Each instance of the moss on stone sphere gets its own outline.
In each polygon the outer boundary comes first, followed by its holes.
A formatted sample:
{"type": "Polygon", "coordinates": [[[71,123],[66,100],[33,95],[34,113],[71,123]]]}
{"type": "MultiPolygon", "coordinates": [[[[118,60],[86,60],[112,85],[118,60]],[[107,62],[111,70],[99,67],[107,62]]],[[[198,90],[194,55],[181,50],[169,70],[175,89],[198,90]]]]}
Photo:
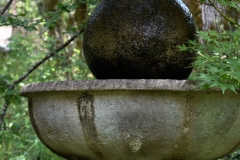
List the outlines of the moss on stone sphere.
{"type": "Polygon", "coordinates": [[[181,0],[104,0],[99,3],[89,18],[84,36],[84,41],[83,48],[87,64],[94,76],[98,79],[187,79],[193,69],[190,66],[195,59],[195,54],[188,52],[180,52],[177,46],[187,43],[188,39],[192,40],[196,39],[196,25],[191,13],[181,0]]]}

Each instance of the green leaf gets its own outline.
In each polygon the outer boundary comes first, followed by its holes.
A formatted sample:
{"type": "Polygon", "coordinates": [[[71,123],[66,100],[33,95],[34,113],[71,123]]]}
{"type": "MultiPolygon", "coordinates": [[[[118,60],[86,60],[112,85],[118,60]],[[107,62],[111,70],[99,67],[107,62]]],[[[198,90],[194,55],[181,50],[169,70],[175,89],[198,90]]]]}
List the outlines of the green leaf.
{"type": "Polygon", "coordinates": [[[50,11],[46,13],[49,15],[52,16],[56,14],[55,12],[50,11]]]}
{"type": "Polygon", "coordinates": [[[11,76],[10,75],[6,75],[4,76],[0,76],[0,80],[5,80],[9,81],[12,80],[11,76]]]}
{"type": "Polygon", "coordinates": [[[18,93],[14,90],[8,90],[4,93],[7,95],[17,95],[18,93]]]}
{"type": "Polygon", "coordinates": [[[176,46],[178,47],[180,51],[187,51],[187,47],[183,44],[182,46],[176,46]]]}
{"type": "Polygon", "coordinates": [[[5,88],[6,88],[4,83],[0,80],[0,94],[3,94],[5,92],[5,88]]]}
{"type": "Polygon", "coordinates": [[[209,86],[210,88],[215,87],[220,87],[220,83],[218,81],[214,81],[213,84],[212,84],[209,86]]]}
{"type": "Polygon", "coordinates": [[[13,96],[10,100],[10,102],[16,105],[22,104],[21,103],[21,98],[18,96],[13,96]]]}
{"type": "Polygon", "coordinates": [[[95,5],[99,2],[96,0],[90,0],[89,3],[91,5],[95,5]]]}
{"type": "Polygon", "coordinates": [[[23,17],[27,15],[27,13],[21,13],[23,14],[19,14],[17,15],[23,17]]]}
{"type": "Polygon", "coordinates": [[[222,83],[220,83],[220,88],[221,88],[223,95],[228,88],[228,86],[226,84],[222,83]]]}
{"type": "Polygon", "coordinates": [[[229,84],[229,89],[236,93],[237,94],[236,90],[235,85],[231,84],[230,86],[229,84]]]}
{"type": "Polygon", "coordinates": [[[55,21],[60,18],[60,15],[59,14],[55,14],[55,15],[51,17],[51,21],[55,21]]]}
{"type": "Polygon", "coordinates": [[[74,4],[67,7],[69,10],[74,10],[78,8],[78,5],[76,4],[74,4]]]}
{"type": "Polygon", "coordinates": [[[198,44],[197,43],[195,40],[189,40],[188,43],[194,46],[198,44]]]}
{"type": "Polygon", "coordinates": [[[18,136],[20,136],[20,133],[21,125],[17,123],[13,123],[10,129],[11,129],[12,133],[13,133],[18,136]]]}

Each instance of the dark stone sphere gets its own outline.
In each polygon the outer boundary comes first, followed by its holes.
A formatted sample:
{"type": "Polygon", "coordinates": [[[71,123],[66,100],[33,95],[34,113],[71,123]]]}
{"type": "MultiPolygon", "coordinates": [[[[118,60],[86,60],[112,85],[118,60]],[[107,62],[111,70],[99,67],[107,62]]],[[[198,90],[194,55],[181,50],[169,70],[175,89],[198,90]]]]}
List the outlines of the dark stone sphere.
{"type": "Polygon", "coordinates": [[[104,0],[98,4],[88,21],[85,32],[83,49],[87,64],[94,76],[98,79],[187,79],[193,69],[189,66],[194,62],[196,55],[189,52],[180,52],[177,46],[187,43],[188,39],[192,40],[196,39],[196,25],[191,13],[181,0],[104,0]]]}

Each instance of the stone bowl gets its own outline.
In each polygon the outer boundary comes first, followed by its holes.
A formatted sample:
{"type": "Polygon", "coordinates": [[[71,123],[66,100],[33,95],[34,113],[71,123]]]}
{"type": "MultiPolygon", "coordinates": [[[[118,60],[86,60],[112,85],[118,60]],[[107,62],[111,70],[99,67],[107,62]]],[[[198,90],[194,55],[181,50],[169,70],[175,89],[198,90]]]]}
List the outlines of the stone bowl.
{"type": "Polygon", "coordinates": [[[61,156],[70,160],[164,160],[168,159],[173,160],[181,159],[194,160],[201,160],[216,159],[229,154],[239,148],[240,140],[240,95],[232,92],[227,92],[223,95],[220,91],[216,90],[206,91],[199,91],[195,89],[194,83],[184,80],[145,80],[104,80],[82,81],[70,81],[39,83],[24,86],[21,91],[22,96],[28,97],[30,118],[36,133],[42,142],[53,152],[61,156]]]}

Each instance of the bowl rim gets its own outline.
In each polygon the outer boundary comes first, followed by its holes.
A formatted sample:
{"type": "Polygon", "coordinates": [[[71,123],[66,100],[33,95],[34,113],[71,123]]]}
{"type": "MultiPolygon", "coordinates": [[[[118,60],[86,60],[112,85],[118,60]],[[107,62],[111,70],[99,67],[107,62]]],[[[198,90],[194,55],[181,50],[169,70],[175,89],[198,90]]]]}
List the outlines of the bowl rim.
{"type": "MultiPolygon", "coordinates": [[[[59,91],[63,92],[78,91],[113,91],[122,90],[131,91],[129,90],[144,91],[204,91],[197,88],[197,81],[183,80],[161,79],[106,79],[104,80],[82,80],[64,81],[60,81],[44,82],[28,84],[22,87],[20,93],[21,96],[26,96],[33,93],[40,92],[51,92],[55,91],[59,92],[59,91]]],[[[207,90],[208,92],[211,91],[220,91],[220,90],[216,88],[216,89],[207,90]]]]}

